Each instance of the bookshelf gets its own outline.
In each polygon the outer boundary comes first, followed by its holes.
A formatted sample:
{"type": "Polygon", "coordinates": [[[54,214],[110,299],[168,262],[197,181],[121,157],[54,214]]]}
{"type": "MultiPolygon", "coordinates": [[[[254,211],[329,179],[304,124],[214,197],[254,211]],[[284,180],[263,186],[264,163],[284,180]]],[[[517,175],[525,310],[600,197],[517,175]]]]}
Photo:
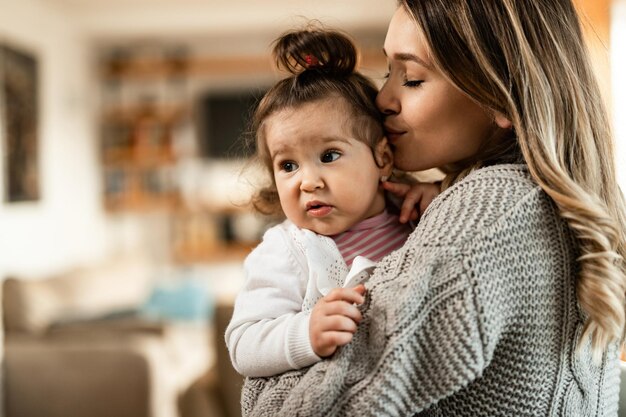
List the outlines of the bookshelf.
{"type": "Polygon", "coordinates": [[[129,48],[112,48],[103,52],[99,64],[102,93],[100,123],[100,143],[105,208],[112,212],[140,212],[175,208],[181,203],[176,178],[176,168],[178,157],[175,144],[177,130],[190,120],[190,107],[186,92],[186,61],[184,48],[144,46],[129,48]]]}
{"type": "MultiPolygon", "coordinates": [[[[214,168],[229,157],[229,153],[210,140],[230,135],[223,127],[230,116],[220,114],[214,122],[206,112],[209,105],[227,112],[229,100],[239,100],[250,87],[256,94],[272,84],[279,77],[266,50],[230,55],[212,54],[203,43],[172,41],[119,43],[99,46],[97,66],[101,93],[99,121],[100,153],[103,187],[103,203],[110,215],[134,218],[145,229],[152,228],[143,220],[153,218],[167,223],[167,242],[148,242],[161,247],[166,246],[170,262],[177,264],[194,264],[243,258],[259,240],[254,231],[259,229],[257,221],[238,228],[242,218],[252,215],[247,208],[226,206],[223,187],[213,185],[229,183],[228,179],[218,175],[226,172],[214,168]],[[202,164],[204,171],[189,181],[187,167],[202,164]],[[209,188],[217,198],[199,198],[209,188]],[[209,128],[220,122],[220,130],[209,128]],[[203,188],[190,190],[189,185],[203,188]]],[[[384,58],[379,50],[365,49],[362,58],[363,67],[377,74],[376,69],[384,66],[384,58]]],[[[230,110],[231,114],[241,112],[241,108],[230,110]]]]}
{"type": "MultiPolygon", "coordinates": [[[[167,248],[168,262],[179,265],[229,261],[243,259],[257,241],[248,242],[232,236],[227,226],[232,218],[247,213],[247,209],[199,202],[195,195],[191,202],[184,172],[189,165],[215,165],[216,161],[209,159],[200,145],[198,117],[207,117],[198,112],[199,97],[203,97],[207,86],[221,86],[223,77],[244,77],[252,73],[271,74],[271,64],[266,56],[228,57],[202,55],[190,48],[157,43],[102,46],[99,54],[98,69],[101,91],[99,129],[104,206],[111,216],[129,215],[145,228],[145,236],[150,236],[151,225],[145,219],[154,219],[167,229],[166,242],[149,240],[149,244],[167,248]]],[[[191,181],[207,183],[199,176],[191,181]]]]}
{"type": "Polygon", "coordinates": [[[180,122],[184,119],[186,112],[183,108],[173,109],[161,109],[149,106],[129,110],[116,112],[105,115],[102,121],[102,159],[104,175],[105,205],[108,210],[117,211],[140,211],[155,208],[172,208],[179,202],[175,178],[176,156],[173,147],[173,133],[180,122]]]}

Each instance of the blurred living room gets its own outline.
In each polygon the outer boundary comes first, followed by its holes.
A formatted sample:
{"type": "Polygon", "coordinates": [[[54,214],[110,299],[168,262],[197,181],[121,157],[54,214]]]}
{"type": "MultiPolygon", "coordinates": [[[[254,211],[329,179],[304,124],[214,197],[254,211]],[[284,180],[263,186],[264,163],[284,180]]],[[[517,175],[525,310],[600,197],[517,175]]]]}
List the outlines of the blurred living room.
{"type": "MultiPolygon", "coordinates": [[[[246,204],[259,176],[247,161],[251,148],[246,142],[246,124],[254,103],[280,76],[270,58],[271,42],[284,32],[316,18],[326,26],[349,32],[360,49],[360,69],[381,85],[386,68],[382,47],[388,23],[395,9],[394,0],[237,0],[0,0],[0,275],[2,294],[0,417],[161,417],[240,416],[239,399],[242,378],[232,369],[222,337],[237,292],[243,281],[243,260],[272,221],[257,214],[246,204]]],[[[626,26],[626,0],[577,0],[599,79],[612,113],[619,181],[626,190],[626,26]]]]}

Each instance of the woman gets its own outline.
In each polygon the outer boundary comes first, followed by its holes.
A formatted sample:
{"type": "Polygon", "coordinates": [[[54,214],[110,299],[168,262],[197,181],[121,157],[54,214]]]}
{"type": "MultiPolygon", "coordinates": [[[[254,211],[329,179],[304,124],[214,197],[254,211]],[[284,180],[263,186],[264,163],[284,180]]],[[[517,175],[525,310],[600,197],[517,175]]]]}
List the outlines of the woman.
{"type": "Polygon", "coordinates": [[[330,359],[317,364],[305,373],[296,371],[277,378],[249,380],[242,398],[244,412],[251,415],[536,416],[616,415],[619,384],[618,347],[623,338],[626,251],[624,199],[616,183],[609,124],[583,42],[579,22],[571,0],[402,0],[390,24],[384,48],[389,62],[389,76],[377,99],[398,168],[415,171],[439,166],[447,174],[444,192],[435,199],[402,249],[382,259],[370,282],[361,322],[352,342],[330,359]]]}

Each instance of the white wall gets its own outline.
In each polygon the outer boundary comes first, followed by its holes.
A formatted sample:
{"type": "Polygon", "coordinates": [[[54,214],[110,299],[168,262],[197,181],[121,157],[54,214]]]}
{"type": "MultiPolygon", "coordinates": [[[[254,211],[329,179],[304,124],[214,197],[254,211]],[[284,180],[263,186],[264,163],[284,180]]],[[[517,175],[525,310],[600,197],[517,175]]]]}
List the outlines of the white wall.
{"type": "Polygon", "coordinates": [[[614,0],[612,11],[611,54],[611,62],[613,93],[613,115],[616,143],[616,158],[618,174],[618,178],[622,191],[626,193],[626,76],[626,0],[614,0]]]}
{"type": "Polygon", "coordinates": [[[327,25],[347,30],[374,27],[386,27],[396,7],[394,0],[274,0],[270,1],[254,0],[124,0],[46,0],[47,2],[61,5],[77,19],[81,21],[93,37],[100,38],[120,38],[154,36],[189,36],[194,34],[225,37],[245,33],[255,34],[250,38],[268,35],[270,42],[283,31],[300,25],[308,19],[319,19],[327,25]]]}
{"type": "MultiPolygon", "coordinates": [[[[33,203],[4,203],[4,157],[0,158],[0,246],[0,279],[9,274],[32,275],[46,274],[101,257],[106,249],[106,231],[101,201],[101,191],[97,144],[92,119],[95,89],[91,77],[89,52],[82,33],[68,18],[40,0],[0,0],[0,41],[33,52],[39,61],[39,159],[41,200],[33,203]]],[[[4,155],[4,141],[0,139],[0,152],[4,155]]]]}

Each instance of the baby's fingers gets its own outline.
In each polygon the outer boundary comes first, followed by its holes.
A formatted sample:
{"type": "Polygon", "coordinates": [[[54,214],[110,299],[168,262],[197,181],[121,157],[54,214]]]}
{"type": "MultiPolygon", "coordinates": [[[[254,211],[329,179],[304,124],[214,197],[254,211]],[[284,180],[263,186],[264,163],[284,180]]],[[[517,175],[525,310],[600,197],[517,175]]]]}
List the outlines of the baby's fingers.
{"type": "Polygon", "coordinates": [[[324,297],[324,302],[341,301],[345,301],[352,304],[361,304],[365,301],[363,294],[359,291],[357,291],[353,288],[334,288],[328,295],[324,297]]]}
{"type": "Polygon", "coordinates": [[[360,284],[354,287],[353,286],[353,290],[362,295],[364,295],[366,291],[366,288],[364,284],[360,284]]]}
{"type": "Polygon", "coordinates": [[[324,331],[339,331],[346,332],[355,333],[357,329],[357,323],[350,318],[342,315],[334,315],[330,316],[324,317],[320,324],[320,328],[324,331]]]}
{"type": "Polygon", "coordinates": [[[337,346],[342,346],[348,344],[353,338],[353,333],[340,331],[324,331],[320,336],[320,344],[327,347],[331,347],[330,351],[326,355],[331,354],[335,351],[337,346]]]}
{"type": "Polygon", "coordinates": [[[358,308],[353,304],[348,303],[344,301],[332,301],[334,302],[325,303],[322,308],[323,316],[342,316],[350,319],[356,323],[359,323],[362,319],[362,315],[358,308]]]}

